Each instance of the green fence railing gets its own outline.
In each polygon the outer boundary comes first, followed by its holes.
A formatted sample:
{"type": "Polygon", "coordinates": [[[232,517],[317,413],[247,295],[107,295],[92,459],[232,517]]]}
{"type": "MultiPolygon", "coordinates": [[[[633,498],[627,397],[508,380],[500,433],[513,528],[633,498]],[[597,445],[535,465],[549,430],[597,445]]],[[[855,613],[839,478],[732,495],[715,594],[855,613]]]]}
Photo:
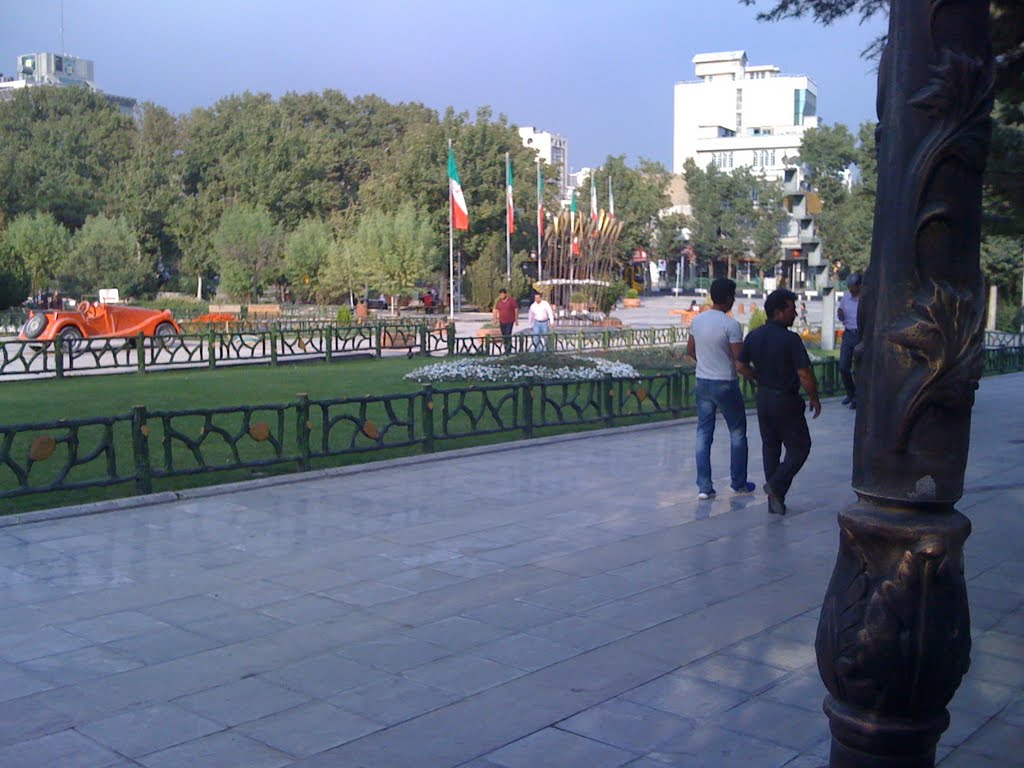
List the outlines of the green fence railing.
{"type": "MultiPolygon", "coordinates": [[[[294,402],[161,412],[137,405],[130,414],[0,426],[0,500],[37,494],[74,492],[82,489],[121,486],[129,496],[159,490],[169,480],[203,474],[269,467],[299,472],[318,466],[342,464],[362,454],[394,455],[397,450],[428,452],[497,434],[518,439],[594,426],[609,426],[680,417],[695,413],[694,372],[677,369],[630,378],[562,381],[529,380],[525,382],[438,388],[427,386],[417,392],[315,401],[301,394],[294,402]]],[[[986,375],[1024,370],[1024,347],[986,350],[986,375]]],[[[822,396],[842,392],[836,359],[812,363],[822,396]]],[[[754,402],[755,390],[744,382],[742,389],[747,404],[754,402]]]]}

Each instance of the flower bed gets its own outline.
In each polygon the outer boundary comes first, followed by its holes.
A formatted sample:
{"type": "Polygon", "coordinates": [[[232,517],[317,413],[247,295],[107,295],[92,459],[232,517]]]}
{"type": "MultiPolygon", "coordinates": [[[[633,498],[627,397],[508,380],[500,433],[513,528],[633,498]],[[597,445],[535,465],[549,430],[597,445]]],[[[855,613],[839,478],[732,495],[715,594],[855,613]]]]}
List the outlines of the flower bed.
{"type": "Polygon", "coordinates": [[[406,379],[426,383],[449,381],[507,382],[524,380],[530,378],[554,380],[589,380],[600,379],[608,375],[615,377],[635,377],[639,375],[636,369],[622,362],[589,357],[577,357],[553,355],[528,355],[513,359],[506,356],[485,358],[466,358],[431,364],[417,369],[405,375],[406,379]]]}
{"type": "Polygon", "coordinates": [[[239,321],[236,315],[228,313],[207,313],[191,319],[189,322],[197,324],[229,323],[239,321]]]}

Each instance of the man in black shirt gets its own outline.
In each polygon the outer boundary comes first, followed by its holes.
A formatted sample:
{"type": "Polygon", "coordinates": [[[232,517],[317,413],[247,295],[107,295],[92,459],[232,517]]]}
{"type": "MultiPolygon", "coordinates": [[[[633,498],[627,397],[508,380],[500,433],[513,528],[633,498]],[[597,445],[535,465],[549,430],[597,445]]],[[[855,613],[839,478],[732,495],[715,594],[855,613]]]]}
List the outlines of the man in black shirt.
{"type": "Polygon", "coordinates": [[[809,408],[817,419],[821,411],[816,382],[807,353],[799,336],[789,330],[797,316],[796,304],[797,296],[788,290],[782,289],[770,293],[764,307],[769,322],[747,335],[739,357],[739,373],[757,384],[757,407],[766,482],[764,489],[768,496],[770,513],[782,515],[786,512],[785,499],[793,480],[809,455],[811,440],[804,414],[804,402],[799,393],[801,384],[809,397],[809,408]],[[780,461],[783,445],[786,450],[785,459],[780,461]]]}

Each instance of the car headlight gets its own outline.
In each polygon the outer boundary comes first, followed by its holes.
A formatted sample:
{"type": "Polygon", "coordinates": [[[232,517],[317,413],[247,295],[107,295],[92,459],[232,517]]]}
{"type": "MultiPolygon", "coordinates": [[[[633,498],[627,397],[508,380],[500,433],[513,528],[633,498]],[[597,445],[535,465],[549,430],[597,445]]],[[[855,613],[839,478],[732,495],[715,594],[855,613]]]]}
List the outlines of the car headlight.
{"type": "Polygon", "coordinates": [[[45,314],[35,314],[23,325],[22,334],[29,339],[34,339],[41,335],[47,324],[47,319],[45,314]]]}

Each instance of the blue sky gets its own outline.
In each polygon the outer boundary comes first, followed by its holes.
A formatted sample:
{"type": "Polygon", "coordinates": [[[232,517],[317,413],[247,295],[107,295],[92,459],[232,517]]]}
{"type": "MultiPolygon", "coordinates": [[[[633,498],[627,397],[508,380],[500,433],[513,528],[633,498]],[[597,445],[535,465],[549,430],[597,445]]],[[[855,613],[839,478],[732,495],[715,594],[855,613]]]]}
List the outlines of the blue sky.
{"type": "MultiPolygon", "coordinates": [[[[755,22],[755,9],[733,0],[522,0],[515,3],[478,0],[64,0],[65,52],[95,61],[97,86],[108,92],[156,102],[176,113],[210,105],[230,93],[339,90],[349,95],[375,93],[390,101],[417,101],[441,111],[449,105],[472,112],[486,104],[516,123],[559,133],[569,138],[569,160],[573,169],[600,164],[609,154],[671,162],[673,84],[693,77],[692,56],[701,52],[745,49],[752,64],[776,64],[787,74],[809,74],[819,86],[819,113],[827,123],[845,123],[852,128],[874,117],[875,72],[858,54],[885,28],[881,18],[862,26],[854,18],[825,29],[806,20],[767,24],[755,22]]],[[[12,75],[18,54],[60,49],[60,1],[16,2],[5,0],[0,11],[0,72],[12,75]]]]}

